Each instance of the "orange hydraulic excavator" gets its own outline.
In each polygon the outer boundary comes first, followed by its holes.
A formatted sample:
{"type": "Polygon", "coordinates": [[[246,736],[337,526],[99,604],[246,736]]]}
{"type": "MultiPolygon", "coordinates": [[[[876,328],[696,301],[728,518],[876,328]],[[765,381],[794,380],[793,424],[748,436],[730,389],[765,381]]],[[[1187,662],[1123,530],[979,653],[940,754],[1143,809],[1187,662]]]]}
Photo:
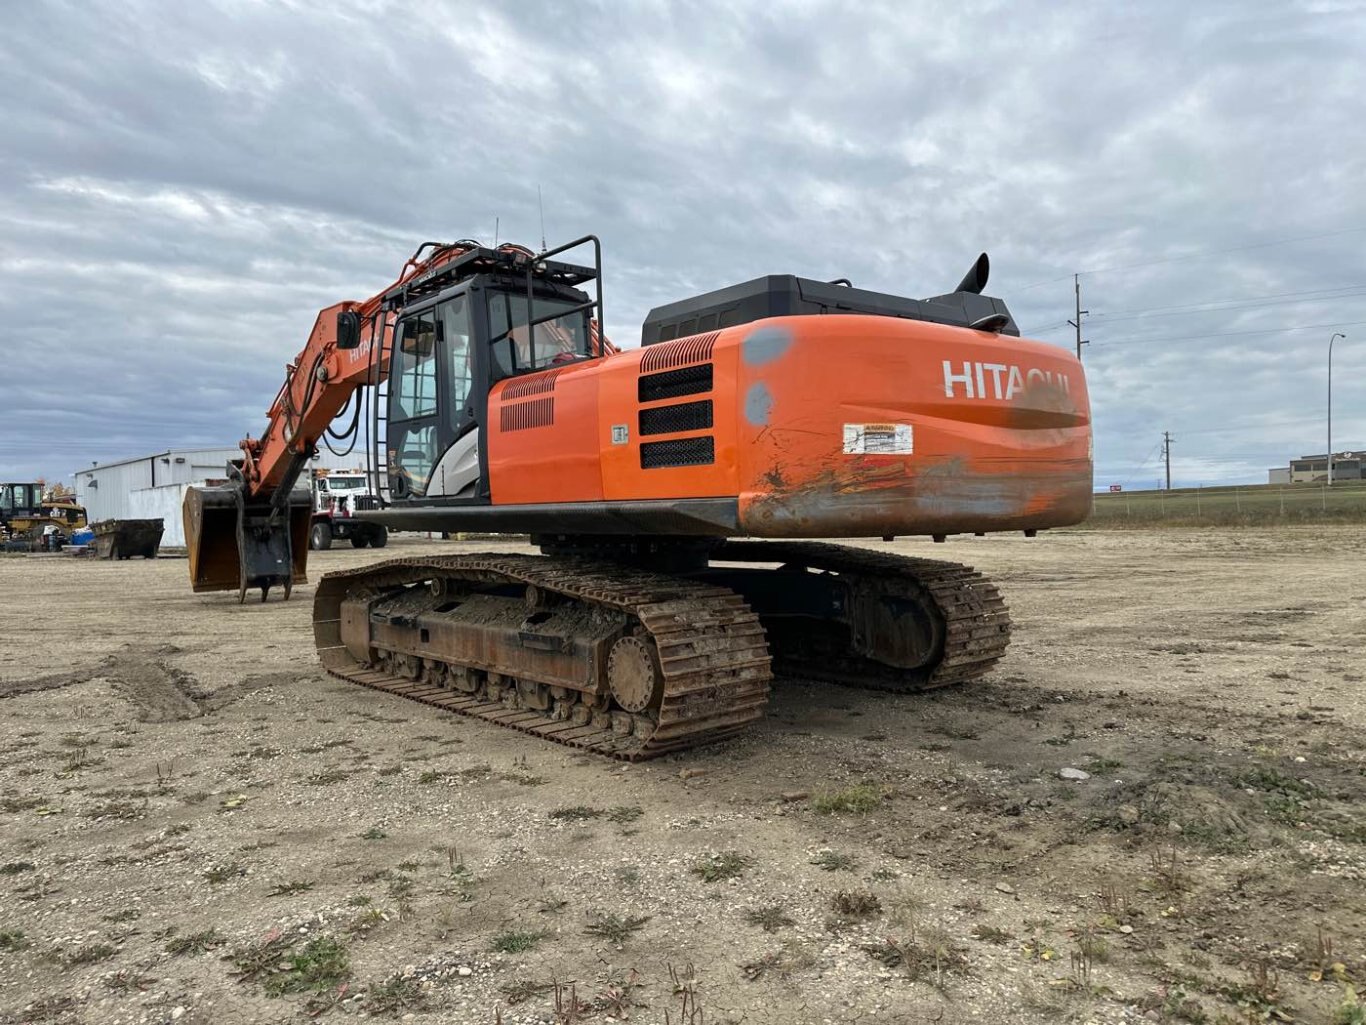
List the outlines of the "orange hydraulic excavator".
{"type": "Polygon", "coordinates": [[[1004,302],[982,295],[989,267],[984,253],[953,292],[923,301],[786,275],[767,276],[651,310],[638,348],[619,351],[602,337],[601,246],[591,235],[548,252],[464,242],[421,246],[392,285],[365,303],[344,302],[322,311],[272,407],[264,436],[244,441],[228,485],[190,490],[184,509],[194,591],[283,587],[305,580],[310,501],[295,485],[314,448],[349,404],[350,427],[332,435],[354,444],[365,413],[379,500],[356,515],[397,530],[527,532],[543,555],[478,554],[397,559],[322,577],[315,594],[314,633],[324,667],[348,680],[624,759],[646,758],[730,735],[763,714],[773,668],[804,678],[905,693],[978,678],[1004,655],[1010,618],[994,585],[960,564],[792,539],[1035,531],[1077,523],[1089,512],[1092,478],[1089,404],[1080,363],[1063,349],[1021,339],[1004,302]],[[593,264],[566,262],[564,255],[592,247],[593,264]]]}

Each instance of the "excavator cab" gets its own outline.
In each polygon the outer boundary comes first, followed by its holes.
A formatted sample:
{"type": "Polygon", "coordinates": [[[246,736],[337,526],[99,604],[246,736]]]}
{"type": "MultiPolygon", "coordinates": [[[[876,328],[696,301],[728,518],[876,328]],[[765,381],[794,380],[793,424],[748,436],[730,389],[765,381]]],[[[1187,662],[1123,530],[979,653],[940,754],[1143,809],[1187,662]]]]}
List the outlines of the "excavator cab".
{"type": "Polygon", "coordinates": [[[383,449],[388,503],[401,504],[489,502],[487,460],[481,441],[489,393],[501,380],[594,358],[597,352],[590,312],[599,304],[577,286],[596,275],[592,269],[574,267],[573,284],[539,277],[531,286],[518,274],[480,272],[405,306],[399,312],[392,345],[383,449]]]}

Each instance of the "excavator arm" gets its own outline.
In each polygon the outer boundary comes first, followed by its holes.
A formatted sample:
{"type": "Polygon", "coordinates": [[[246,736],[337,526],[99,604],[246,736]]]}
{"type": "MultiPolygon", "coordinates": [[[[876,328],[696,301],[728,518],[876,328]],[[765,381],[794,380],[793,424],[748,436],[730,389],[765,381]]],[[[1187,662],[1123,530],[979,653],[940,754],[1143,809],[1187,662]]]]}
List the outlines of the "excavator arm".
{"type": "MultiPolygon", "coordinates": [[[[320,311],[304,348],[286,368],[285,380],[268,413],[268,423],[260,437],[241,441],[242,457],[227,466],[228,484],[189,488],[183,509],[193,591],[200,592],[238,589],[241,602],[249,589],[260,587],[263,602],[272,586],[282,586],[287,598],[294,582],[305,582],[312,503],[308,491],[296,485],[332,422],[365,385],[376,386],[386,380],[395,313],[408,286],[416,286],[479,245],[465,239],[455,243],[424,243],[406,262],[397,280],[364,302],[343,301],[320,311]]],[[[538,256],[527,248],[506,243],[497,250],[529,266],[538,256]]],[[[594,342],[599,351],[615,351],[600,335],[594,323],[594,342]]]]}

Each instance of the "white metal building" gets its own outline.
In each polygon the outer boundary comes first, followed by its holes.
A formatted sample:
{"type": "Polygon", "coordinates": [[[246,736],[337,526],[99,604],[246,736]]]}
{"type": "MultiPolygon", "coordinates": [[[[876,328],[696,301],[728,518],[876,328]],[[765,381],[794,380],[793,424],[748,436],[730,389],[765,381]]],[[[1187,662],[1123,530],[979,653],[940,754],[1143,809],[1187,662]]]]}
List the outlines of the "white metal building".
{"type": "MultiPolygon", "coordinates": [[[[226,467],[229,461],[241,455],[240,449],[234,445],[220,448],[170,450],[110,463],[97,463],[73,473],[76,501],[86,508],[88,520],[92,523],[107,519],[164,519],[163,546],[180,547],[185,544],[181,512],[186,486],[226,480],[226,467]]],[[[324,448],[317,459],[309,464],[314,468],[348,469],[364,466],[364,451],[356,451],[345,457],[337,457],[324,448]]]]}

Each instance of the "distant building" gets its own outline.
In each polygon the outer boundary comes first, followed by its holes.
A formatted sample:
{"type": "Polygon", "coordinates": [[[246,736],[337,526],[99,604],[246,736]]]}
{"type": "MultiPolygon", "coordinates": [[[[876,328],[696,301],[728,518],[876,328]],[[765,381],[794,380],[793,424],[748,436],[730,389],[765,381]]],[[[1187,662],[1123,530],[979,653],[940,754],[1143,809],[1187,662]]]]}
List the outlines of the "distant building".
{"type": "MultiPolygon", "coordinates": [[[[1269,483],[1324,483],[1327,479],[1327,455],[1305,455],[1291,461],[1286,468],[1273,468],[1269,470],[1269,483]]],[[[1333,454],[1333,480],[1357,480],[1366,479],[1366,452],[1356,451],[1346,451],[1333,454]]]]}
{"type": "MultiPolygon", "coordinates": [[[[86,508],[88,521],[92,523],[108,519],[164,519],[163,546],[176,547],[185,545],[181,512],[186,487],[226,479],[227,462],[241,456],[240,448],[234,446],[221,448],[169,450],[135,458],[94,465],[73,473],[76,501],[86,508]]],[[[360,449],[345,457],[336,457],[325,449],[309,465],[315,468],[348,469],[364,467],[365,453],[360,449]]]]}

